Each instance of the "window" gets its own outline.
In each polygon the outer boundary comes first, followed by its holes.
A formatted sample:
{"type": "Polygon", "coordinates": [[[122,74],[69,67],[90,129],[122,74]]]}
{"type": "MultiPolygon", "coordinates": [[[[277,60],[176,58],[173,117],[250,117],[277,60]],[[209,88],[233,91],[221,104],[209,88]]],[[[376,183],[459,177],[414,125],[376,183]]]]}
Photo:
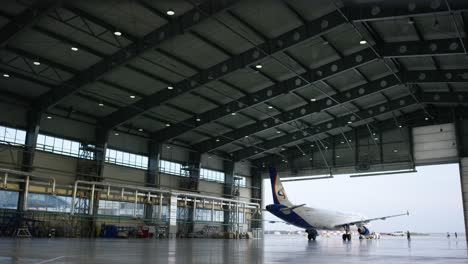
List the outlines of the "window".
{"type": "Polygon", "coordinates": [[[224,183],[225,178],[224,180],[225,174],[222,172],[213,170],[205,169],[202,168],[200,171],[200,178],[205,180],[218,182],[223,183],[224,183]]]}
{"type": "Polygon", "coordinates": [[[188,173],[184,170],[182,168],[182,164],[174,162],[164,160],[160,160],[160,166],[159,168],[160,172],[170,174],[181,176],[188,176],[188,173]]]}
{"type": "Polygon", "coordinates": [[[137,217],[143,217],[144,213],[144,204],[138,203],[136,205],[136,209],[135,207],[135,203],[133,202],[124,202],[105,200],[99,200],[99,205],[98,214],[103,215],[125,216],[129,216],[133,217],[135,212],[137,217]]]}
{"type": "MultiPolygon", "coordinates": [[[[59,138],[41,134],[39,134],[37,141],[36,149],[40,150],[68,156],[76,157],[80,157],[80,142],[59,138]]],[[[86,157],[89,159],[93,159],[94,155],[93,153],[90,157],[86,157]]]]}
{"type": "Polygon", "coordinates": [[[17,209],[18,197],[18,192],[12,191],[10,191],[0,190],[0,208],[13,209],[17,209]]]}
{"type": "Polygon", "coordinates": [[[216,210],[212,211],[211,209],[196,209],[196,216],[195,220],[198,221],[212,221],[212,220],[211,216],[213,211],[213,217],[213,222],[224,222],[224,211],[222,211],[216,210]]]}
{"type": "MultiPolygon", "coordinates": [[[[163,205],[162,208],[161,215],[161,219],[169,219],[169,207],[167,205],[163,205]]],[[[153,205],[153,212],[152,216],[154,219],[158,219],[159,215],[159,205],[153,205]]]]}
{"type": "Polygon", "coordinates": [[[65,212],[69,213],[71,210],[71,203],[72,197],[54,195],[46,194],[42,194],[30,193],[28,199],[28,208],[31,210],[36,210],[54,212],[65,212]]]}
{"type": "Polygon", "coordinates": [[[25,144],[26,136],[26,132],[27,131],[18,129],[1,126],[0,127],[0,143],[2,144],[6,144],[23,145],[25,144]]]}
{"type": "Polygon", "coordinates": [[[148,165],[148,157],[140,155],[127,152],[120,151],[108,148],[106,154],[106,162],[124,166],[142,169],[147,169],[148,165]]]}
{"type": "Polygon", "coordinates": [[[236,175],[235,174],[234,179],[235,186],[240,187],[246,187],[246,177],[237,175],[236,175]]]}

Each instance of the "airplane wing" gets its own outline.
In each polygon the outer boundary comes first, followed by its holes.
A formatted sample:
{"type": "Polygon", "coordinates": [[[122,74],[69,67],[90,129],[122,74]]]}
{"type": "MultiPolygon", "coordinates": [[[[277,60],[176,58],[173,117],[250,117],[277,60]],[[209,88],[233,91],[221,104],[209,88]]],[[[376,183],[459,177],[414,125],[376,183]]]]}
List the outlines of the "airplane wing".
{"type": "Polygon", "coordinates": [[[407,215],[409,216],[409,212],[407,211],[406,213],[393,215],[381,217],[376,218],[366,219],[361,220],[352,222],[344,223],[336,225],[336,227],[339,227],[357,225],[366,224],[372,221],[379,220],[387,220],[385,219],[390,218],[397,217],[407,215]]]}

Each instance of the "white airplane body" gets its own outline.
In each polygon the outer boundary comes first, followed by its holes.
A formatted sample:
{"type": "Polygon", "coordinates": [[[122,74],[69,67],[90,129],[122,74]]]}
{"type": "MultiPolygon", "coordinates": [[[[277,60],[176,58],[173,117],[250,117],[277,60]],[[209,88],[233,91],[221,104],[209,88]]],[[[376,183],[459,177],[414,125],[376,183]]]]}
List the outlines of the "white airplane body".
{"type": "Polygon", "coordinates": [[[272,187],[274,204],[266,205],[266,210],[288,223],[307,230],[309,240],[313,239],[314,241],[318,233],[317,229],[326,230],[344,230],[343,240],[351,239],[350,231],[354,229],[360,234],[360,237],[370,237],[372,233],[369,228],[368,223],[375,220],[384,220],[388,218],[400,216],[404,215],[408,215],[408,212],[404,214],[393,215],[370,219],[358,214],[351,214],[322,209],[307,207],[303,204],[299,205],[293,205],[288,199],[284,189],[278,176],[275,168],[270,168],[270,176],[272,187]]]}

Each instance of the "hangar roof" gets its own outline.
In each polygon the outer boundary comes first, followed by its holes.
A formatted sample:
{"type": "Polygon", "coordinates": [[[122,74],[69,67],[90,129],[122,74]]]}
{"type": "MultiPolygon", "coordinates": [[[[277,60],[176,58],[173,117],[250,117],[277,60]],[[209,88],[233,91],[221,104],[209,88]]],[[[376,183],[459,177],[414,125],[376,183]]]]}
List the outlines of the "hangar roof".
{"type": "Polygon", "coordinates": [[[467,54],[468,2],[464,0],[398,1],[310,1],[306,0],[258,1],[219,0],[151,1],[25,1],[7,1],[0,6],[0,72],[0,93],[3,101],[21,102],[30,109],[90,123],[106,131],[122,131],[161,142],[178,143],[203,153],[217,153],[236,160],[249,160],[262,163],[304,154],[311,141],[325,147],[327,138],[346,136],[349,131],[365,127],[371,135],[377,128],[375,124],[390,120],[395,129],[401,126],[409,115],[418,113],[428,122],[439,122],[433,110],[440,106],[456,107],[468,103],[468,59],[467,54]]]}

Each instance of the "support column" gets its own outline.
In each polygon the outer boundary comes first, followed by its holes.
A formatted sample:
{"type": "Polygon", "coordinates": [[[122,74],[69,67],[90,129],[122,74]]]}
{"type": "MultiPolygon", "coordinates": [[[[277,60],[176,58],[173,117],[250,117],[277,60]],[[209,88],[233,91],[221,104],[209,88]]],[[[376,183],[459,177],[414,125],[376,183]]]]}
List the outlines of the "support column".
{"type": "MultiPolygon", "coordinates": [[[[108,138],[109,131],[98,127],[96,130],[96,137],[94,157],[95,175],[93,181],[102,181],[104,178],[104,167],[106,155],[108,138]]],[[[90,237],[96,237],[96,227],[97,225],[96,218],[98,214],[100,196],[100,192],[94,192],[94,202],[92,208],[88,208],[92,213],[92,219],[90,229],[90,237]]]]}
{"type": "Polygon", "coordinates": [[[189,162],[190,173],[189,177],[190,181],[189,182],[189,189],[192,190],[198,190],[198,186],[200,177],[201,161],[201,153],[197,152],[190,152],[189,155],[189,162]]]}
{"type": "MultiPolygon", "coordinates": [[[[224,163],[224,175],[225,173],[224,182],[224,186],[223,197],[231,199],[235,199],[234,194],[235,189],[234,182],[234,178],[235,162],[230,160],[225,160],[224,163]]],[[[231,208],[228,207],[230,206],[223,206],[224,216],[224,231],[227,232],[230,230],[232,217],[231,208]]]]}
{"type": "MultiPolygon", "coordinates": [[[[21,170],[27,172],[31,172],[33,169],[34,156],[36,151],[37,139],[39,132],[40,127],[41,113],[37,111],[28,111],[26,119],[27,123],[25,145],[23,149],[22,158],[22,163],[21,170]]],[[[18,196],[17,210],[21,212],[27,210],[28,193],[24,191],[27,184],[21,182],[20,187],[21,191],[18,196]]]]}
{"type": "MultiPolygon", "coordinates": [[[[160,186],[160,176],[159,171],[160,159],[162,151],[162,144],[158,142],[154,141],[150,141],[148,145],[148,167],[146,175],[146,186],[150,187],[159,188],[160,186]]],[[[153,204],[145,204],[145,213],[144,217],[147,221],[152,218],[153,212],[153,204]]]]}
{"type": "MultiPolygon", "coordinates": [[[[259,203],[262,208],[263,207],[262,200],[262,194],[263,180],[261,170],[260,168],[252,168],[252,181],[251,188],[252,198],[251,202],[258,203],[259,203]]],[[[254,215],[252,220],[251,228],[262,228],[262,223],[261,208],[260,208],[259,212],[254,215]]]]}
{"type": "MultiPolygon", "coordinates": [[[[456,141],[458,152],[460,159],[460,164],[459,162],[460,170],[460,178],[462,197],[462,201],[464,213],[465,233],[466,235],[468,232],[468,119],[462,119],[462,112],[458,113],[454,112],[454,118],[456,137],[456,141]]],[[[465,238],[468,240],[468,237],[465,238]]]]}

